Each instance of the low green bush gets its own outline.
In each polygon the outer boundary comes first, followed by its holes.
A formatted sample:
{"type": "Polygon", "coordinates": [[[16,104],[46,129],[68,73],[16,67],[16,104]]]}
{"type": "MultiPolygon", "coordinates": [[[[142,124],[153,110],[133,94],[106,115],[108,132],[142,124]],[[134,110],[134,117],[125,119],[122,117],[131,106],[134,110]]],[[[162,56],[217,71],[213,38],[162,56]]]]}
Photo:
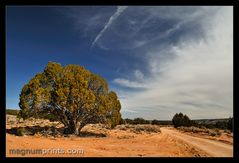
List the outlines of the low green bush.
{"type": "Polygon", "coordinates": [[[25,129],[23,128],[19,128],[18,130],[17,128],[17,131],[16,135],[19,136],[23,136],[25,132],[25,129]]]}

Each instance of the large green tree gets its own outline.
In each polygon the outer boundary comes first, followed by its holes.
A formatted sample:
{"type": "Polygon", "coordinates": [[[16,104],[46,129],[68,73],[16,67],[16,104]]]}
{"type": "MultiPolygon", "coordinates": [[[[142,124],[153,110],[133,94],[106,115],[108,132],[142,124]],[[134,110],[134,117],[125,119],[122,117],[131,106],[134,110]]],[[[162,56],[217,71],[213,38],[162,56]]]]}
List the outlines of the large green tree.
{"type": "Polygon", "coordinates": [[[69,134],[76,133],[74,134],[79,134],[80,130],[88,123],[109,123],[112,127],[118,124],[121,118],[120,110],[121,106],[116,93],[108,90],[108,86],[107,81],[98,75],[93,74],[89,71],[78,65],[68,65],[64,67],[57,63],[53,62],[49,62],[42,73],[38,73],[21,89],[19,105],[21,109],[20,114],[24,119],[32,116],[36,116],[42,113],[47,113],[55,116],[64,124],[65,128],[64,133],[69,134]]]}

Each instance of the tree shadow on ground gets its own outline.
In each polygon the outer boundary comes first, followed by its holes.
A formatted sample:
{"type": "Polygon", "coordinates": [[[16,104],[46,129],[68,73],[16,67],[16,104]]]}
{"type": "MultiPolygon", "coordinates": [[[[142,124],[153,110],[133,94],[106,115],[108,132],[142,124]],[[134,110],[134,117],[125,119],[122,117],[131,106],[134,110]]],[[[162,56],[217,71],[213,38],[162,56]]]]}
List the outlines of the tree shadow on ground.
{"type": "Polygon", "coordinates": [[[97,133],[85,131],[81,131],[83,132],[80,132],[78,136],[81,137],[98,137],[96,138],[101,137],[106,137],[107,135],[103,133],[97,133]]]}
{"type": "MultiPolygon", "coordinates": [[[[58,128],[57,128],[53,126],[45,126],[43,127],[38,125],[36,126],[31,126],[19,127],[15,127],[10,129],[6,129],[6,131],[9,135],[10,134],[18,136],[29,135],[33,136],[37,134],[41,135],[42,136],[61,136],[68,137],[71,135],[69,134],[64,134],[64,127],[58,128]]],[[[81,137],[106,137],[107,135],[103,133],[97,133],[85,131],[81,131],[78,136],[81,137]]]]}
{"type": "Polygon", "coordinates": [[[43,127],[38,125],[36,126],[31,126],[19,127],[15,127],[10,129],[6,129],[6,131],[7,133],[19,136],[24,135],[32,135],[39,134],[45,136],[50,136],[63,135],[64,128],[57,128],[53,126],[45,126],[43,127]]]}

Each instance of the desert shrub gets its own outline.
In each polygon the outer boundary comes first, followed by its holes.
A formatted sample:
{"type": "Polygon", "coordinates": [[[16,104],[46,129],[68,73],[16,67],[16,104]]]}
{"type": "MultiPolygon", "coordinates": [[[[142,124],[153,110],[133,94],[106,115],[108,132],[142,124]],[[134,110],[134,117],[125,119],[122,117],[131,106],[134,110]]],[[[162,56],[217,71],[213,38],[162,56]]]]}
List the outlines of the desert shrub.
{"type": "Polygon", "coordinates": [[[206,127],[205,126],[201,126],[201,129],[206,129],[206,127]]]}
{"type": "Polygon", "coordinates": [[[143,125],[137,124],[139,125],[117,125],[116,128],[117,129],[126,131],[124,130],[130,130],[130,131],[138,134],[143,132],[152,133],[157,133],[162,131],[160,130],[159,126],[151,125],[145,124],[147,125],[143,125]]]}
{"type": "Polygon", "coordinates": [[[123,131],[127,130],[126,125],[118,125],[114,128],[120,130],[125,130],[123,131]]]}
{"type": "Polygon", "coordinates": [[[152,120],[151,124],[154,125],[160,125],[160,121],[153,119],[155,120],[152,120]]]}
{"type": "Polygon", "coordinates": [[[154,124],[152,123],[159,125],[172,125],[172,121],[159,121],[157,122],[156,120],[156,123],[152,121],[151,124],[154,124]]]}
{"type": "Polygon", "coordinates": [[[225,129],[227,130],[224,130],[225,133],[230,134],[231,132],[232,131],[225,129]]]}
{"type": "Polygon", "coordinates": [[[142,118],[136,118],[133,120],[133,124],[150,124],[150,122],[142,118]]]}
{"type": "Polygon", "coordinates": [[[161,132],[159,127],[151,125],[136,125],[134,129],[136,132],[143,132],[154,133],[161,132]]]}
{"type": "Polygon", "coordinates": [[[213,131],[210,131],[209,134],[210,136],[214,136],[218,135],[217,132],[213,131]]]}
{"type": "Polygon", "coordinates": [[[183,115],[182,113],[177,114],[179,113],[176,113],[173,118],[172,121],[173,124],[175,128],[182,126],[191,126],[191,121],[187,115],[183,115]]]}
{"type": "Polygon", "coordinates": [[[133,129],[134,132],[138,133],[145,132],[150,133],[154,133],[161,132],[159,127],[152,125],[136,125],[133,129]]]}
{"type": "Polygon", "coordinates": [[[133,120],[131,119],[126,118],[125,121],[126,124],[133,124],[133,120]]]}
{"type": "Polygon", "coordinates": [[[199,128],[193,127],[194,126],[188,127],[186,127],[182,126],[177,128],[180,130],[186,132],[190,132],[197,133],[203,131],[199,128]]]}
{"type": "Polygon", "coordinates": [[[125,118],[127,119],[124,120],[125,124],[136,124],[134,125],[139,124],[150,124],[152,123],[148,120],[146,120],[142,118],[136,118],[132,120],[132,119],[125,118]]]}
{"type": "Polygon", "coordinates": [[[214,123],[213,121],[211,122],[205,121],[205,122],[203,121],[199,123],[192,123],[192,122],[191,120],[191,125],[196,127],[203,128],[215,129],[230,130],[232,132],[233,125],[232,120],[233,122],[233,118],[229,117],[228,119],[224,119],[214,120],[214,123]]]}
{"type": "Polygon", "coordinates": [[[227,125],[227,129],[231,131],[232,133],[233,131],[233,117],[229,117],[229,119],[227,125]]]}
{"type": "Polygon", "coordinates": [[[122,117],[119,122],[119,125],[126,124],[126,122],[122,117]]]}
{"type": "Polygon", "coordinates": [[[221,135],[221,133],[219,129],[210,129],[204,128],[204,129],[192,126],[190,127],[186,127],[180,126],[182,127],[178,127],[178,129],[185,132],[198,133],[203,133],[207,134],[211,136],[217,136],[221,135]]]}
{"type": "Polygon", "coordinates": [[[226,129],[227,129],[228,123],[227,121],[218,121],[217,123],[216,121],[215,128],[226,129]]]}
{"type": "Polygon", "coordinates": [[[20,110],[6,109],[6,114],[12,115],[16,115],[17,116],[20,110]]]}
{"type": "Polygon", "coordinates": [[[21,127],[22,128],[18,128],[16,134],[18,136],[23,136],[25,132],[25,129],[21,127]]]}
{"type": "Polygon", "coordinates": [[[208,123],[210,124],[200,124],[207,128],[211,129],[215,128],[215,124],[214,124],[208,123]]]}

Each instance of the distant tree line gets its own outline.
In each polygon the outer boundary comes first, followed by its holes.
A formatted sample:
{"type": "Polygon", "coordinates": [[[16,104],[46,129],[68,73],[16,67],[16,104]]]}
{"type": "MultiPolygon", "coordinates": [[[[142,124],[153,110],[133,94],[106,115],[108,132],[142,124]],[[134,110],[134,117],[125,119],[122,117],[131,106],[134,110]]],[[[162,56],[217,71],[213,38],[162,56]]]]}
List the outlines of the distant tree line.
{"type": "MultiPolygon", "coordinates": [[[[56,118],[58,117],[49,113],[39,113],[35,115],[32,117],[37,118],[48,119],[50,121],[55,121],[59,120],[56,118]]],[[[19,118],[20,118],[22,117],[18,114],[20,114],[20,110],[10,109],[6,109],[6,114],[10,115],[14,115],[18,117],[19,118]]]]}
{"type": "Polygon", "coordinates": [[[206,122],[199,123],[194,120],[190,120],[190,119],[185,113],[185,115],[181,113],[176,113],[173,118],[172,121],[173,124],[175,128],[182,126],[189,127],[189,126],[193,126],[201,128],[201,127],[212,128],[224,129],[230,130],[232,133],[233,129],[233,117],[229,117],[228,120],[220,121],[215,122],[217,123],[204,123],[206,122]]]}
{"type": "Polygon", "coordinates": [[[18,115],[18,114],[20,110],[6,109],[6,114],[11,115],[18,115]]]}
{"type": "Polygon", "coordinates": [[[162,121],[154,119],[155,120],[146,120],[142,118],[129,119],[127,118],[120,121],[124,123],[120,123],[123,124],[136,124],[134,125],[139,124],[145,124],[160,125],[172,125],[172,121],[162,121]]]}
{"type": "MultiPolygon", "coordinates": [[[[133,125],[142,124],[162,125],[172,125],[176,128],[182,126],[190,127],[191,126],[197,127],[201,128],[204,127],[212,129],[215,128],[227,130],[233,131],[233,117],[229,117],[227,120],[219,121],[215,122],[217,123],[212,123],[200,122],[200,123],[194,120],[191,120],[185,113],[185,115],[182,113],[176,113],[171,121],[155,120],[157,119],[151,120],[146,120],[142,118],[129,119],[129,118],[124,119],[122,118],[120,119],[119,124],[135,124],[133,125]]],[[[39,114],[34,118],[39,118],[48,119],[51,121],[57,121],[57,117],[51,114],[43,113],[39,114]]],[[[17,115],[19,114],[19,110],[6,109],[6,114],[13,115],[17,115]]]]}

